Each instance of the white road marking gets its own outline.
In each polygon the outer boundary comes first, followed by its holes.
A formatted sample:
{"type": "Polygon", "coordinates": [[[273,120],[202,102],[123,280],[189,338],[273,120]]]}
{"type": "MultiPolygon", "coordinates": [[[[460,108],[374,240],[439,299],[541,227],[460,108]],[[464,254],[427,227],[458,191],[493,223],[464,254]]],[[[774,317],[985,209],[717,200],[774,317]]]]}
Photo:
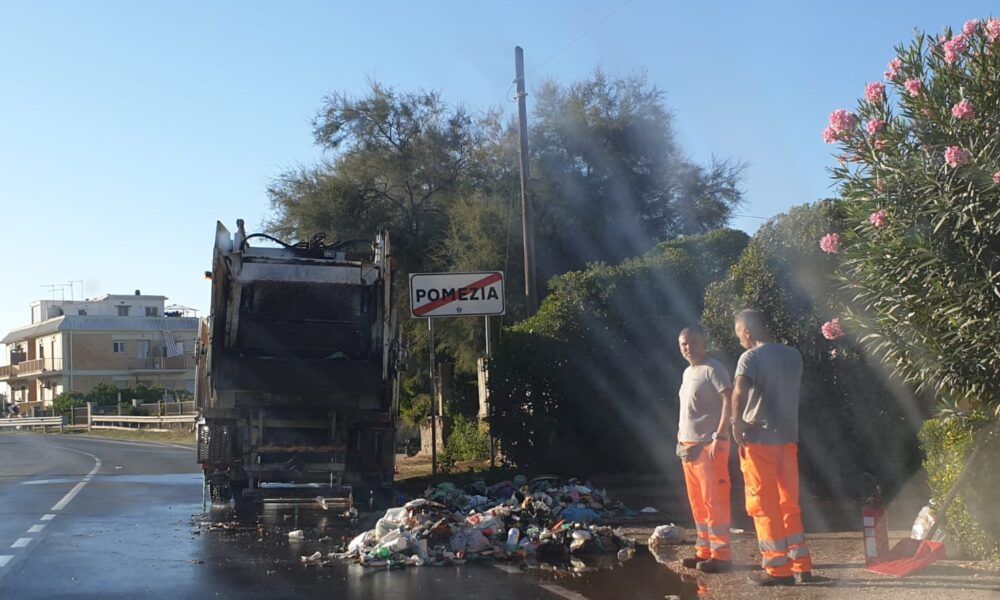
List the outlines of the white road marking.
{"type": "Polygon", "coordinates": [[[49,510],[56,511],[60,511],[78,494],[101,468],[102,464],[101,459],[91,454],[63,446],[58,447],[89,456],[95,460],[95,467],[58,502],[49,510]]]}
{"type": "Polygon", "coordinates": [[[70,478],[64,478],[62,479],[47,479],[27,481],[22,482],[22,485],[42,485],[47,484],[68,483],[74,480],[70,478]]]}
{"type": "Polygon", "coordinates": [[[2,568],[6,566],[14,557],[13,555],[0,555],[0,568],[2,568]]]}
{"type": "Polygon", "coordinates": [[[33,538],[20,538],[14,542],[11,546],[11,548],[22,548],[27,546],[33,538]]]}
{"type": "Polygon", "coordinates": [[[27,531],[27,533],[38,533],[42,531],[45,527],[47,525],[43,524],[37,524],[30,527],[27,531]]]}
{"type": "Polygon", "coordinates": [[[44,521],[48,521],[54,519],[56,515],[54,514],[49,513],[42,516],[40,520],[44,521]]]}

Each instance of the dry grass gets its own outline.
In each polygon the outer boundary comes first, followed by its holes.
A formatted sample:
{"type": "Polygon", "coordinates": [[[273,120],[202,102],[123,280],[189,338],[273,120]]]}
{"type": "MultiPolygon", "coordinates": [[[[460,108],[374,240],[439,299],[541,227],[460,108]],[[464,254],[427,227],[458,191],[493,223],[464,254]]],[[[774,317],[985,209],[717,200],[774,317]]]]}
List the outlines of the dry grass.
{"type": "Polygon", "coordinates": [[[154,431],[136,430],[93,430],[89,432],[67,432],[63,435],[75,435],[120,440],[147,442],[176,443],[193,446],[195,442],[195,436],[194,432],[181,431],[155,432],[154,431]]]}

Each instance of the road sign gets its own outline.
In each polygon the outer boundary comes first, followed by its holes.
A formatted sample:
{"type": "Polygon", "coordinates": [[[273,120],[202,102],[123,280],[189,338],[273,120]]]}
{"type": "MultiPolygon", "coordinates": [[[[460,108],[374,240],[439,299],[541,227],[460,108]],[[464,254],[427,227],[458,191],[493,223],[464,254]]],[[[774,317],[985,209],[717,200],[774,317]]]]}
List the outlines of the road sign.
{"type": "Polygon", "coordinates": [[[410,275],[410,303],[412,316],[418,318],[503,315],[505,311],[503,279],[503,272],[492,272],[460,273],[419,273],[410,275]]]}

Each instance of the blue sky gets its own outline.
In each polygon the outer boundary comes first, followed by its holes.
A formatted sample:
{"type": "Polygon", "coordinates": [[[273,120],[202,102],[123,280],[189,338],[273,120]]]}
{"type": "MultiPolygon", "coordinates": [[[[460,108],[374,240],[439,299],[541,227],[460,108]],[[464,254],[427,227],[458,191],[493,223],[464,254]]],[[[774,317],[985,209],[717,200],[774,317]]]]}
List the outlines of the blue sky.
{"type": "MultiPolygon", "coordinates": [[[[879,79],[894,45],[911,37],[914,27],[934,31],[989,14],[989,2],[684,2],[645,0],[602,2],[270,2],[16,2],[0,0],[0,251],[6,271],[0,301],[0,332],[28,323],[27,304],[48,294],[40,285],[84,279],[87,296],[143,290],[204,311],[208,303],[208,285],[200,276],[209,267],[214,221],[231,224],[240,216],[255,228],[270,214],[265,191],[268,181],[290,167],[318,159],[308,124],[326,94],[337,89],[361,93],[371,78],[404,89],[437,89],[450,101],[475,109],[498,105],[513,110],[506,94],[513,76],[513,46],[524,46],[529,87],[547,76],[566,82],[583,77],[597,65],[617,74],[642,70],[666,92],[682,145],[693,159],[705,161],[714,155],[747,161],[745,214],[766,217],[829,194],[830,149],[818,137],[830,110],[853,106],[867,81],[879,79]]],[[[761,221],[740,217],[733,224],[752,232],[761,221]]]]}

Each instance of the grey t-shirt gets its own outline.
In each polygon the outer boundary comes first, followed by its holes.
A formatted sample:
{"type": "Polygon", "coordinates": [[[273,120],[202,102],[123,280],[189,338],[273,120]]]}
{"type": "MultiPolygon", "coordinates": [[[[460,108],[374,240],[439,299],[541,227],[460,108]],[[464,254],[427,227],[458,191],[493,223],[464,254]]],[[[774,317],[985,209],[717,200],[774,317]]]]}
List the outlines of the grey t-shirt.
{"type": "Polygon", "coordinates": [[[680,415],[678,433],[678,442],[710,443],[712,433],[716,431],[720,421],[723,404],[720,392],[732,388],[732,380],[726,367],[710,356],[703,365],[689,366],[684,372],[679,394],[680,400],[680,415]]]}
{"type": "Polygon", "coordinates": [[[797,349],[773,342],[768,342],[744,352],[739,359],[735,377],[746,376],[752,381],[743,417],[751,426],[747,439],[750,443],[774,444],[796,443],[798,439],[798,412],[800,397],[800,386],[803,367],[801,355],[797,349]]]}

